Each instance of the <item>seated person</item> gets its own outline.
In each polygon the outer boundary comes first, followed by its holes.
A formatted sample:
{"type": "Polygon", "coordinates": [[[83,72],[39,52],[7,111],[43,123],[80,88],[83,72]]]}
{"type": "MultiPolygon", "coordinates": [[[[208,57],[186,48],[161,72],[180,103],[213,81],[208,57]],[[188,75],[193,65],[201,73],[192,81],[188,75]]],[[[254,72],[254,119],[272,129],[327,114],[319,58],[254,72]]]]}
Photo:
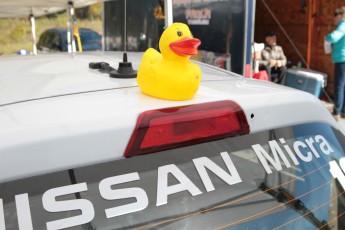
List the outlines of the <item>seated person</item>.
{"type": "Polygon", "coordinates": [[[281,46],[277,45],[277,37],[275,33],[271,32],[267,34],[265,39],[266,43],[264,50],[263,50],[261,55],[261,59],[259,62],[260,67],[258,68],[262,69],[265,68],[271,81],[281,84],[283,80],[285,77],[287,69],[286,65],[287,63],[287,59],[285,55],[281,46]],[[277,78],[273,78],[273,74],[278,74],[277,78]]]}

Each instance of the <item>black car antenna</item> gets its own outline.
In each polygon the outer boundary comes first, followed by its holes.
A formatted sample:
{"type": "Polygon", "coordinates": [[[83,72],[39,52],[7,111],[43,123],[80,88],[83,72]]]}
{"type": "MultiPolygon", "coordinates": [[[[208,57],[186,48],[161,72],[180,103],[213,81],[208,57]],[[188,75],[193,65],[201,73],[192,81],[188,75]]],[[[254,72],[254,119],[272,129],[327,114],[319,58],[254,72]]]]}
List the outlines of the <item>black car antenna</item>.
{"type": "Polygon", "coordinates": [[[89,68],[92,69],[98,69],[100,72],[105,73],[109,73],[109,76],[113,78],[136,78],[137,74],[137,71],[132,68],[132,63],[128,61],[126,50],[127,50],[127,41],[126,43],[127,37],[127,32],[126,9],[127,3],[126,5],[126,0],[124,0],[124,45],[123,62],[119,62],[119,66],[118,69],[115,69],[105,62],[90,62],[89,64],[89,68]]]}
{"type": "Polygon", "coordinates": [[[133,70],[132,65],[132,63],[127,61],[127,52],[126,54],[127,46],[127,32],[126,30],[127,26],[126,15],[127,7],[126,0],[124,0],[124,47],[123,62],[120,62],[117,70],[113,69],[115,70],[110,71],[109,75],[113,78],[136,78],[137,74],[137,71],[133,70]]]}

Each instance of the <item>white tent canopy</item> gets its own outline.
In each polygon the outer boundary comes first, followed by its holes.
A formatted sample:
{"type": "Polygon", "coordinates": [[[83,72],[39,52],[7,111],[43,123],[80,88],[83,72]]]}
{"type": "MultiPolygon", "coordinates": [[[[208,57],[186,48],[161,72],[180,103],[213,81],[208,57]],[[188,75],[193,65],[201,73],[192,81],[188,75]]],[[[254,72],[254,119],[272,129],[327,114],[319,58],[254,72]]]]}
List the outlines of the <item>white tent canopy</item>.
{"type": "MultiPolygon", "coordinates": [[[[0,0],[0,18],[12,18],[29,17],[29,15],[34,15],[32,16],[37,17],[64,10],[68,9],[69,2],[73,2],[74,7],[78,8],[90,5],[99,2],[109,1],[107,0],[0,0]]],[[[165,15],[167,15],[166,20],[166,26],[172,24],[172,0],[164,0],[165,4],[165,15]]]]}
{"type": "MultiPolygon", "coordinates": [[[[69,21],[74,21],[72,20],[74,13],[74,8],[78,8],[86,6],[99,2],[110,1],[108,0],[0,0],[0,18],[19,18],[24,17],[29,18],[32,25],[33,48],[33,52],[35,55],[37,54],[36,41],[35,17],[37,17],[61,11],[66,10],[70,17],[69,21]]],[[[172,0],[164,0],[165,8],[165,23],[166,27],[173,23],[172,9],[172,0]]],[[[69,36],[73,40],[68,42],[70,45],[71,41],[74,45],[74,38],[73,34],[68,34],[68,38],[69,36]]],[[[72,30],[70,27],[69,30],[71,32],[73,32],[73,26],[73,22],[68,24],[68,28],[72,24],[72,30]]]]}
{"type": "MultiPolygon", "coordinates": [[[[35,17],[37,17],[61,11],[68,10],[68,12],[70,17],[69,21],[73,21],[71,15],[72,13],[74,16],[74,10],[70,10],[72,6],[72,8],[78,8],[90,5],[98,2],[102,2],[107,0],[0,0],[0,18],[26,18],[30,19],[32,29],[33,47],[33,52],[36,56],[37,52],[36,41],[35,17]]],[[[70,34],[73,29],[73,24],[69,23],[69,32],[68,36],[72,37],[72,43],[73,41],[73,35],[70,34]]],[[[69,40],[69,44],[71,43],[69,40]]]]}
{"type": "Polygon", "coordinates": [[[55,7],[19,7],[21,8],[13,7],[3,7],[1,5],[0,9],[0,18],[20,18],[24,17],[28,18],[31,13],[37,17],[48,14],[54,13],[60,11],[65,10],[65,8],[55,7]]]}
{"type": "Polygon", "coordinates": [[[98,2],[102,2],[105,0],[0,0],[0,18],[12,18],[29,17],[30,14],[33,14],[34,17],[38,17],[44,15],[60,11],[67,9],[69,2],[72,2],[75,8],[78,8],[90,5],[98,2]]]}

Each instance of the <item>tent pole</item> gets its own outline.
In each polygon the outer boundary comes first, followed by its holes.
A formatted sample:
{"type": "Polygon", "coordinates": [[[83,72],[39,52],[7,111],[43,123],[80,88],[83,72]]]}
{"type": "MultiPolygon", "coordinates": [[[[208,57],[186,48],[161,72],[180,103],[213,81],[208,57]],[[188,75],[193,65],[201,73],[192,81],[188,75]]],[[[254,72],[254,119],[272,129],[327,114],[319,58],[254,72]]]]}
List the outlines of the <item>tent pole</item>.
{"type": "Polygon", "coordinates": [[[33,54],[36,55],[37,55],[36,37],[35,19],[34,15],[32,14],[30,14],[29,18],[31,25],[32,34],[33,50],[33,54]]]}
{"type": "Polygon", "coordinates": [[[165,27],[167,27],[173,23],[173,13],[172,0],[164,0],[164,9],[165,13],[164,11],[165,19],[165,27]]]}
{"type": "Polygon", "coordinates": [[[308,0],[308,6],[307,10],[308,14],[308,35],[307,52],[307,65],[310,66],[311,58],[311,54],[312,40],[312,36],[314,25],[314,21],[313,12],[315,12],[315,4],[312,3],[315,1],[311,0],[308,0]]]}
{"type": "Polygon", "coordinates": [[[67,29],[67,33],[68,51],[70,53],[74,53],[76,52],[76,48],[74,36],[74,16],[75,12],[74,8],[73,3],[74,2],[70,1],[69,0],[68,5],[67,11],[68,15],[67,29]]]}

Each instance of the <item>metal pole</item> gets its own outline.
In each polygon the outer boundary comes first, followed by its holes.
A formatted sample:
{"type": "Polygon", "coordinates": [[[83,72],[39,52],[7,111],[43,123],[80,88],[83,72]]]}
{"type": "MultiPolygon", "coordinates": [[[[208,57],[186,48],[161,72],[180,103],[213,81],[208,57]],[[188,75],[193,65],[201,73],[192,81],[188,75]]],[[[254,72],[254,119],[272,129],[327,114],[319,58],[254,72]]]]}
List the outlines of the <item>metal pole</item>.
{"type": "Polygon", "coordinates": [[[167,27],[173,23],[173,13],[172,0],[164,0],[164,9],[165,13],[164,11],[165,19],[165,27],[167,27]]]}
{"type": "Polygon", "coordinates": [[[255,6],[255,0],[246,0],[244,3],[244,19],[245,17],[244,24],[244,35],[243,56],[243,76],[251,78],[252,71],[251,68],[252,68],[251,47],[253,43],[254,19],[255,20],[254,16],[255,6]]]}
{"type": "Polygon", "coordinates": [[[32,34],[33,46],[33,54],[36,55],[37,55],[36,37],[35,21],[35,18],[33,14],[30,14],[29,18],[31,25],[32,34]]]}
{"type": "Polygon", "coordinates": [[[246,56],[247,50],[247,45],[248,37],[249,37],[247,33],[248,25],[248,0],[245,0],[244,3],[244,36],[243,53],[243,76],[245,77],[249,77],[249,76],[246,59],[247,59],[247,54],[246,56]]]}
{"type": "Polygon", "coordinates": [[[68,8],[67,13],[68,13],[69,19],[67,23],[67,34],[68,48],[68,52],[70,53],[74,53],[76,52],[76,48],[74,36],[74,12],[75,14],[73,3],[71,0],[68,4],[68,8]]]}
{"type": "Polygon", "coordinates": [[[127,1],[125,0],[124,3],[124,52],[126,52],[127,40],[126,42],[127,38],[126,32],[127,34],[126,27],[127,27],[126,22],[127,24],[126,19],[126,11],[127,1]]]}
{"type": "Polygon", "coordinates": [[[246,55],[249,55],[249,57],[247,57],[247,59],[249,62],[250,69],[249,74],[250,79],[252,77],[253,67],[253,62],[251,52],[251,48],[252,44],[254,44],[255,23],[255,18],[256,4],[256,0],[252,0],[251,3],[250,12],[247,12],[250,14],[248,18],[249,20],[251,19],[248,30],[250,29],[251,31],[250,42],[249,44],[247,40],[247,45],[248,43],[247,50],[248,48],[246,55]]]}
{"type": "Polygon", "coordinates": [[[105,32],[106,34],[105,27],[106,23],[105,22],[105,4],[106,3],[102,2],[102,22],[103,26],[102,31],[102,51],[103,51],[107,50],[105,48],[105,32]]]}
{"type": "Polygon", "coordinates": [[[68,53],[72,53],[72,48],[71,33],[71,21],[70,10],[70,6],[68,6],[67,11],[68,16],[67,27],[67,43],[68,53]]]}

